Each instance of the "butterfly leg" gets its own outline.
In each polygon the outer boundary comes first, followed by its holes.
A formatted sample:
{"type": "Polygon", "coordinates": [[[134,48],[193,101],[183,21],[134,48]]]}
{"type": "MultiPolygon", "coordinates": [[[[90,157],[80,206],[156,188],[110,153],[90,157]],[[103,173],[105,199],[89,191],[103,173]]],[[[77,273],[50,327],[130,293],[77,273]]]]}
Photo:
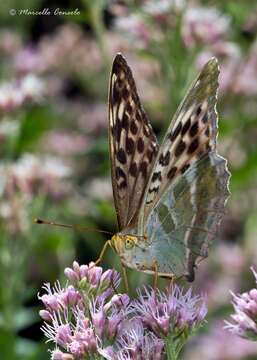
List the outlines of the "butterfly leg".
{"type": "Polygon", "coordinates": [[[127,274],[126,267],[121,263],[122,268],[123,278],[125,286],[125,290],[128,295],[129,292],[129,287],[127,274]]]}
{"type": "Polygon", "coordinates": [[[153,285],[154,291],[156,294],[158,279],[158,269],[157,262],[155,261],[153,266],[154,270],[154,276],[153,285]]]}
{"type": "Polygon", "coordinates": [[[100,263],[102,260],[108,246],[111,246],[111,242],[109,239],[104,245],[98,258],[94,263],[94,266],[100,263]]]}

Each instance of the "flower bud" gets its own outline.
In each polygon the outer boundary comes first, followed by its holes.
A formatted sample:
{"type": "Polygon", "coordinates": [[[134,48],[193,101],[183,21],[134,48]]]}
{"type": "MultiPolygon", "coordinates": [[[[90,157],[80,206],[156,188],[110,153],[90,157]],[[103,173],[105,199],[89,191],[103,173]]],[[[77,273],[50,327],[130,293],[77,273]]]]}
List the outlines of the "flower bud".
{"type": "Polygon", "coordinates": [[[52,317],[51,319],[51,315],[49,311],[45,310],[41,310],[39,311],[39,315],[43,320],[47,321],[51,321],[52,317]]]}
{"type": "Polygon", "coordinates": [[[79,277],[77,273],[73,270],[70,268],[65,268],[64,273],[64,274],[68,279],[69,281],[70,279],[71,283],[77,283],[79,281],[79,277]]]}

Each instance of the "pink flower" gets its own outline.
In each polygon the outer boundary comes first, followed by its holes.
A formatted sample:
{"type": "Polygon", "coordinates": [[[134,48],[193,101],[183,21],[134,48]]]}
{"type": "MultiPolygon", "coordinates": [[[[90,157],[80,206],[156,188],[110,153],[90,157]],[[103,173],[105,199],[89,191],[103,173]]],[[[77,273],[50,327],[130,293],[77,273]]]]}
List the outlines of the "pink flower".
{"type": "Polygon", "coordinates": [[[140,297],[131,304],[132,311],[141,318],[143,323],[157,334],[160,332],[167,336],[170,334],[183,331],[185,329],[192,329],[197,326],[199,326],[206,316],[207,310],[205,305],[204,298],[198,295],[194,296],[193,297],[191,289],[184,293],[176,284],[165,292],[156,291],[156,294],[153,290],[149,291],[145,287],[144,292],[140,291],[138,293],[140,297]]]}
{"type": "Polygon", "coordinates": [[[237,70],[237,77],[235,81],[234,88],[234,92],[237,94],[242,94],[248,96],[253,96],[257,94],[257,41],[255,41],[255,42],[250,50],[250,51],[245,60],[244,59],[237,70]]]}
{"type": "MultiPolygon", "coordinates": [[[[253,340],[257,340],[257,289],[253,289],[248,292],[236,295],[232,291],[231,293],[233,298],[232,302],[235,312],[231,317],[233,321],[232,323],[225,321],[226,325],[225,328],[234,334],[244,338],[252,339],[253,340]]],[[[253,268],[251,268],[254,275],[257,283],[257,274],[253,268]]]]}
{"type": "Polygon", "coordinates": [[[39,311],[44,323],[42,329],[47,339],[55,344],[55,348],[52,352],[52,358],[64,360],[64,358],[77,360],[89,358],[94,358],[114,360],[160,360],[164,359],[168,350],[178,354],[181,350],[190,334],[202,323],[206,313],[203,296],[193,296],[191,290],[185,292],[176,285],[162,292],[144,288],[143,292],[138,290],[138,298],[132,302],[127,294],[118,294],[117,290],[120,280],[119,274],[113,270],[104,271],[93,263],[86,265],[80,265],[75,260],[71,268],[65,268],[65,274],[69,281],[63,289],[58,281],[52,289],[48,283],[44,287],[46,293],[39,297],[45,308],[39,311]]]}
{"type": "Polygon", "coordinates": [[[187,47],[192,47],[198,44],[211,44],[216,42],[222,39],[228,31],[230,22],[230,18],[227,16],[220,13],[216,8],[198,7],[189,7],[186,11],[183,18],[182,29],[182,37],[187,47]]]}

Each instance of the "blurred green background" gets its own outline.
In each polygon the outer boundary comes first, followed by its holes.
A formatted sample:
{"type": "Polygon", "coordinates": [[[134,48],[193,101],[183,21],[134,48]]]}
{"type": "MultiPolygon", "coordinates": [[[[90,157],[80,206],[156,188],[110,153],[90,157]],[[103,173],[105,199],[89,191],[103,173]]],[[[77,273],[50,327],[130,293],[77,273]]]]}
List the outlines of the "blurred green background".
{"type": "MultiPolygon", "coordinates": [[[[223,330],[223,320],[232,312],[229,290],[236,292],[247,290],[255,285],[248,267],[257,263],[257,211],[256,207],[257,159],[257,9],[255,1],[203,1],[169,0],[152,1],[56,0],[7,0],[0,3],[0,139],[1,143],[0,182],[0,359],[49,359],[40,326],[38,293],[43,283],[63,279],[63,270],[75,260],[81,263],[87,263],[97,258],[107,237],[97,233],[85,233],[32,224],[33,218],[39,217],[69,224],[79,224],[113,232],[117,230],[112,194],[107,138],[107,93],[111,61],[118,50],[123,53],[133,71],[142,102],[160,141],[168,126],[171,117],[183,96],[187,87],[204,63],[213,55],[219,59],[221,70],[218,109],[220,115],[218,147],[220,154],[228,159],[229,168],[232,174],[230,189],[232,194],[227,205],[227,211],[217,240],[211,250],[209,259],[203,262],[196,274],[197,278],[193,285],[194,291],[208,294],[208,322],[200,335],[190,342],[182,356],[185,360],[199,359],[214,360],[257,359],[257,345],[235,337],[223,330]]],[[[152,279],[129,270],[130,283],[133,288],[152,279]]],[[[103,263],[104,268],[120,266],[117,256],[109,249],[103,263]]]]}

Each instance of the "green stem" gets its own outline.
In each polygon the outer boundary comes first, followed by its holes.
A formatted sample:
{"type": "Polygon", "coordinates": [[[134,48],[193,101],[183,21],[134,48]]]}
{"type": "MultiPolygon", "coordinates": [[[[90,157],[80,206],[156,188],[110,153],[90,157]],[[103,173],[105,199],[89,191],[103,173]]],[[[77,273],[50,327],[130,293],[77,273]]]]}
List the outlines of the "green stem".
{"type": "Polygon", "coordinates": [[[167,356],[167,360],[177,360],[185,344],[188,337],[186,334],[182,333],[179,337],[172,335],[169,336],[164,339],[165,344],[165,348],[167,356]]]}
{"type": "Polygon", "coordinates": [[[91,2],[91,0],[84,0],[84,3],[86,8],[90,15],[90,19],[93,30],[96,37],[96,40],[103,59],[103,64],[108,64],[108,58],[105,47],[104,40],[104,34],[105,30],[102,17],[103,15],[103,9],[105,2],[102,0],[96,0],[91,2]]]}

